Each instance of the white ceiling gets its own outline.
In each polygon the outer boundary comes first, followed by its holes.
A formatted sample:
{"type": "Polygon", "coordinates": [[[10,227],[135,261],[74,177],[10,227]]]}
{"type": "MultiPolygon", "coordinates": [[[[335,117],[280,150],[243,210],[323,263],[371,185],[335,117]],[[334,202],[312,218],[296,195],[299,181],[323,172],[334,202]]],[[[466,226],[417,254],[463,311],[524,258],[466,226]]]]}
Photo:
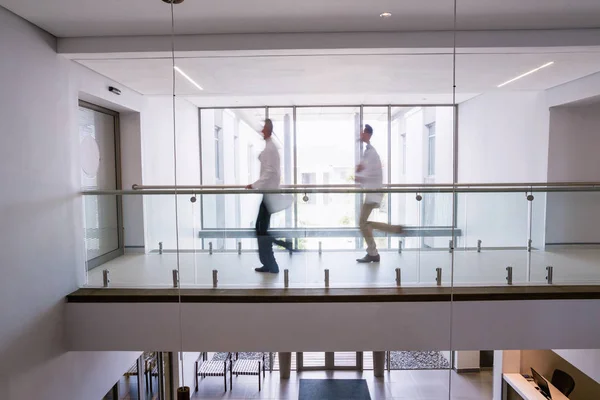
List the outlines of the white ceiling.
{"type": "MultiPolygon", "coordinates": [[[[454,0],[301,0],[187,0],[182,4],[174,7],[175,33],[180,34],[285,32],[319,32],[449,30],[453,28],[454,0]],[[384,20],[378,16],[383,11],[393,12],[392,18],[384,20]]],[[[171,33],[171,7],[159,0],[0,0],[1,5],[59,37],[134,35],[161,35],[171,33]]],[[[593,28],[600,27],[600,0],[457,0],[457,28],[463,30],[593,28]]]]}
{"type": "MultiPolygon", "coordinates": [[[[363,55],[335,55],[213,57],[183,58],[175,60],[178,66],[205,89],[200,91],[176,73],[176,95],[189,97],[198,106],[336,104],[395,104],[452,103],[453,56],[445,54],[394,55],[385,54],[363,55]]],[[[510,54],[459,54],[456,58],[456,86],[458,103],[480,93],[498,90],[544,90],[600,71],[600,51],[595,52],[510,54]],[[499,89],[497,85],[550,61],[555,61],[553,65],[499,89]]],[[[173,82],[172,60],[168,58],[148,59],[111,59],[77,60],[83,65],[145,95],[172,95],[173,82]]]]}

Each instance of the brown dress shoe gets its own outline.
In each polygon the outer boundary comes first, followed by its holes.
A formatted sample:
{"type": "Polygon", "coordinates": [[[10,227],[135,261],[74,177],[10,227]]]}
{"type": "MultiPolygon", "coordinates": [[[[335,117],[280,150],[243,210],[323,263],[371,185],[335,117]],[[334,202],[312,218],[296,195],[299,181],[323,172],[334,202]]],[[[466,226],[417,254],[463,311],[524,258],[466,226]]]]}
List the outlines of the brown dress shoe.
{"type": "Polygon", "coordinates": [[[362,258],[357,259],[356,261],[359,263],[363,263],[380,262],[380,255],[372,256],[367,254],[362,258]]]}

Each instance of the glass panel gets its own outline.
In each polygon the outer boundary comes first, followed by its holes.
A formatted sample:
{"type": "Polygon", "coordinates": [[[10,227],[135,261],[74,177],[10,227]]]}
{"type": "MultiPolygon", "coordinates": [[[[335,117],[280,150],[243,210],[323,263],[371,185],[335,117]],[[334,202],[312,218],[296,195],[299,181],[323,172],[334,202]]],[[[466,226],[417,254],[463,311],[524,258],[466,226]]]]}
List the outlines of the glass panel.
{"type": "Polygon", "coordinates": [[[527,282],[528,253],[527,248],[529,220],[528,202],[525,193],[458,193],[457,198],[457,223],[455,261],[455,274],[454,279],[457,284],[480,285],[502,285],[507,284],[507,267],[512,267],[512,279],[514,284],[527,282]]]}
{"type": "MultiPolygon", "coordinates": [[[[200,113],[201,128],[200,132],[202,153],[197,152],[202,164],[202,185],[227,185],[244,186],[257,180],[260,172],[260,164],[257,158],[264,148],[264,140],[260,133],[265,117],[265,108],[250,108],[248,109],[202,109],[200,113]],[[218,131],[219,145],[215,144],[215,136],[218,131]]],[[[207,195],[201,196],[202,211],[202,227],[208,229],[243,228],[254,228],[256,212],[260,203],[260,196],[222,195],[207,195]]],[[[272,226],[281,226],[285,219],[279,216],[272,221],[272,226]]],[[[276,134],[275,139],[279,148],[281,144],[276,134]]],[[[235,249],[235,245],[227,249],[235,249]]]]}
{"type": "MultiPolygon", "coordinates": [[[[600,254],[600,239],[596,227],[600,221],[598,217],[600,209],[600,192],[550,192],[546,196],[545,233],[539,231],[545,227],[539,223],[534,223],[532,237],[536,238],[531,254],[531,281],[538,283],[546,283],[548,274],[547,267],[552,267],[552,282],[556,284],[594,284],[600,281],[600,274],[597,267],[597,261],[600,254]],[[545,237],[545,243],[541,246],[537,245],[540,237],[545,237]]],[[[539,202],[544,200],[543,193],[534,193],[535,198],[532,202],[532,207],[539,207],[539,202]]]]}
{"type": "MultiPolygon", "coordinates": [[[[360,109],[356,107],[319,107],[317,108],[298,108],[296,127],[297,133],[296,142],[297,160],[296,179],[299,184],[315,184],[322,185],[325,181],[329,184],[353,184],[354,167],[358,158],[357,138],[360,120],[360,109]]],[[[298,201],[298,227],[336,227],[343,226],[356,227],[357,213],[357,205],[360,200],[356,195],[308,194],[307,201],[298,201]]],[[[322,243],[329,248],[353,248],[354,246],[346,240],[323,238],[322,243]]],[[[318,247],[318,241],[308,239],[305,246],[312,248],[318,247]]]]}
{"type": "MultiPolygon", "coordinates": [[[[143,196],[128,196],[128,200],[139,199],[147,213],[147,217],[144,222],[147,233],[130,231],[130,236],[135,236],[147,237],[145,248],[136,249],[118,258],[103,260],[102,267],[88,271],[87,285],[100,288],[103,284],[103,270],[109,270],[110,287],[172,287],[172,270],[177,268],[177,245],[175,225],[175,204],[173,195],[145,195],[143,196]]],[[[123,202],[125,212],[130,212],[129,217],[133,218],[133,210],[140,211],[141,204],[123,202]]],[[[111,195],[86,196],[83,197],[96,197],[103,199],[99,202],[117,202],[117,196],[111,195]]],[[[141,221],[126,221],[126,226],[136,226],[141,221]]],[[[181,228],[182,233],[189,228],[181,228]]]]}
{"type": "Polygon", "coordinates": [[[452,273],[452,258],[453,254],[449,251],[449,244],[452,239],[452,193],[423,193],[422,199],[419,203],[419,222],[416,240],[420,242],[419,251],[419,284],[423,286],[432,286],[437,284],[438,268],[441,269],[441,285],[450,285],[452,273]]]}

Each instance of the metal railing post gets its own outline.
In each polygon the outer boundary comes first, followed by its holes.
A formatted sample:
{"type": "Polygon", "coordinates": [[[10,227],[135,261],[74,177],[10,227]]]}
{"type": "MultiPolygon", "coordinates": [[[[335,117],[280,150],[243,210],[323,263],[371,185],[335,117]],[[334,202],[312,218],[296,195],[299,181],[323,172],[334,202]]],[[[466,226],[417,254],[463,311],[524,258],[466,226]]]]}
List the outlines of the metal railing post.
{"type": "Polygon", "coordinates": [[[163,242],[159,242],[159,254],[163,254],[163,242]]]}
{"type": "Polygon", "coordinates": [[[553,284],[553,268],[552,266],[548,266],[546,267],[547,273],[546,279],[548,284],[553,284]]]}
{"type": "Polygon", "coordinates": [[[528,239],[527,250],[529,252],[531,252],[532,248],[532,239],[528,239]]]}
{"type": "Polygon", "coordinates": [[[213,288],[217,288],[218,286],[218,270],[213,270],[212,273],[213,288]]]}
{"type": "Polygon", "coordinates": [[[329,269],[325,269],[324,271],[325,287],[328,288],[329,288],[330,280],[329,269]]]}
{"type": "Polygon", "coordinates": [[[449,240],[449,253],[453,253],[453,240],[449,240]]]}
{"type": "Polygon", "coordinates": [[[212,255],[213,253],[213,243],[211,242],[209,242],[209,254],[212,255]]]}
{"type": "Polygon", "coordinates": [[[402,252],[403,241],[401,240],[399,240],[398,247],[398,253],[401,254],[402,252]]]}
{"type": "Polygon", "coordinates": [[[396,284],[397,286],[401,286],[401,270],[400,268],[396,268],[395,270],[396,276],[396,284]]]}
{"type": "Polygon", "coordinates": [[[506,266],[507,275],[506,280],[508,285],[512,285],[513,283],[513,268],[512,266],[508,266],[507,268],[506,266]]]}
{"type": "Polygon", "coordinates": [[[480,253],[481,251],[482,240],[478,240],[477,243],[477,252],[480,253]]]}
{"type": "Polygon", "coordinates": [[[238,255],[241,255],[242,251],[242,242],[240,242],[242,241],[238,242],[237,246],[238,250],[238,255]]]}
{"type": "Polygon", "coordinates": [[[179,272],[177,269],[173,269],[172,272],[173,286],[174,288],[178,288],[179,286],[179,272]]]}
{"type": "Polygon", "coordinates": [[[284,286],[285,288],[289,288],[289,271],[290,270],[286,269],[284,271],[284,286]]]}
{"type": "Polygon", "coordinates": [[[436,268],[436,284],[439,286],[441,286],[442,282],[442,268],[438,268],[440,267],[436,268]]]}
{"type": "Polygon", "coordinates": [[[103,287],[107,288],[108,286],[109,288],[110,281],[109,274],[109,270],[105,270],[107,269],[103,270],[103,287]]]}

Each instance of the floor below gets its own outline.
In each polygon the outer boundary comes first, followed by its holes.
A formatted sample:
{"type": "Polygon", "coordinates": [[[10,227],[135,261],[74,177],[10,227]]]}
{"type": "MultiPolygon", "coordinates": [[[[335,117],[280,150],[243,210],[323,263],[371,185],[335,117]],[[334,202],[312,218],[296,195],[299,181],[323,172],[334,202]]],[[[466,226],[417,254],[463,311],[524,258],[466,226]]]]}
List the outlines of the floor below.
{"type": "Polygon", "coordinates": [[[298,399],[300,379],[365,379],[369,388],[370,395],[373,400],[382,399],[425,400],[492,400],[492,374],[489,370],[477,373],[460,373],[450,370],[415,370],[413,371],[386,371],[383,378],[375,378],[372,371],[314,371],[292,372],[289,379],[281,380],[278,372],[267,373],[261,391],[258,390],[258,381],[256,376],[241,376],[233,378],[233,387],[231,391],[224,392],[222,378],[216,377],[210,377],[200,380],[198,391],[193,394],[193,399],[298,399]]]}
{"type": "Polygon", "coordinates": [[[234,252],[209,254],[205,252],[172,254],[126,254],[89,271],[87,275],[87,286],[100,287],[103,281],[103,270],[109,270],[111,287],[173,287],[173,270],[179,270],[179,277],[182,287],[213,287],[213,270],[218,270],[218,284],[220,288],[284,287],[284,270],[289,269],[289,287],[324,287],[324,270],[329,269],[330,287],[387,287],[396,285],[396,268],[401,268],[401,281],[403,286],[436,286],[436,268],[441,268],[441,286],[459,285],[506,286],[507,266],[512,267],[513,284],[546,284],[547,266],[553,266],[553,284],[600,284],[600,248],[568,248],[542,251],[509,250],[455,251],[405,251],[399,255],[397,251],[381,251],[381,263],[359,264],[355,259],[364,256],[363,252],[349,251],[299,252],[291,255],[286,252],[275,252],[281,270],[280,274],[258,273],[253,269],[260,266],[257,253],[249,251],[238,254],[234,252]]]}

